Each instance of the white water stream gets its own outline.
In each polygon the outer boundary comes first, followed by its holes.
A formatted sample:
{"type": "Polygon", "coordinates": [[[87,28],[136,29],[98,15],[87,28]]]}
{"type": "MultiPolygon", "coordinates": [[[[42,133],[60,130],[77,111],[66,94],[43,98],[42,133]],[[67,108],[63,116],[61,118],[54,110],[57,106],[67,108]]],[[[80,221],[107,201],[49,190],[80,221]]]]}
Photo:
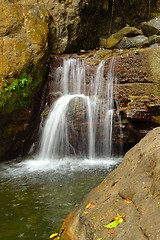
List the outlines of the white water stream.
{"type": "MultiPolygon", "coordinates": [[[[97,133],[103,135],[100,153],[100,157],[111,157],[112,153],[112,121],[114,109],[114,101],[113,97],[114,85],[114,69],[115,59],[113,58],[110,63],[107,78],[104,77],[104,71],[105,61],[102,61],[98,66],[95,75],[90,75],[89,84],[87,82],[87,66],[83,60],[75,59],[63,60],[63,66],[57,69],[57,81],[60,81],[60,91],[62,92],[62,96],[55,102],[53,104],[51,108],[45,124],[41,139],[40,148],[38,155],[38,159],[55,159],[69,156],[71,151],[76,152],[69,139],[69,132],[68,113],[70,110],[72,104],[82,103],[86,113],[87,133],[86,135],[87,139],[83,139],[87,144],[87,151],[83,157],[90,159],[93,159],[97,157],[96,147],[98,139],[97,138],[97,133]],[[101,128],[98,129],[99,120],[101,123],[101,128]]],[[[83,111],[83,108],[78,111],[83,111]]],[[[80,156],[76,156],[76,158],[80,156]]]]}

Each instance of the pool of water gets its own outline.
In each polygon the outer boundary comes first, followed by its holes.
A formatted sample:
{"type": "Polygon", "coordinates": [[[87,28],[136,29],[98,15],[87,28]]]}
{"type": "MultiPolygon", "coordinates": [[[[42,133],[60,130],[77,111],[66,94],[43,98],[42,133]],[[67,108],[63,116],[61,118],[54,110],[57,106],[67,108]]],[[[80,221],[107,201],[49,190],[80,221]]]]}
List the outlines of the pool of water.
{"type": "Polygon", "coordinates": [[[63,221],[70,211],[72,211],[89,191],[104,179],[108,172],[112,170],[122,160],[114,158],[115,159],[99,159],[93,160],[81,159],[77,160],[73,159],[64,159],[51,161],[49,160],[41,160],[31,159],[18,162],[17,160],[10,162],[1,163],[0,166],[0,240],[17,240],[21,239],[26,240],[43,240],[48,239],[51,233],[56,231],[61,225],[63,221]]]}

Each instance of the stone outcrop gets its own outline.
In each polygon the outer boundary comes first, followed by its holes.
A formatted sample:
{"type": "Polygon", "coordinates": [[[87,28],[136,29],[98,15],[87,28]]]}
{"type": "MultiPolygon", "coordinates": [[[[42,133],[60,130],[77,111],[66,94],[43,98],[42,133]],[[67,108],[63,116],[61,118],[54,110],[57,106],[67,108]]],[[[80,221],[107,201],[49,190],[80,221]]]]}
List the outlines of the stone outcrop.
{"type": "Polygon", "coordinates": [[[129,151],[125,155],[122,163],[112,172],[107,176],[103,182],[89,193],[81,204],[66,219],[63,225],[63,233],[60,239],[65,240],[83,240],[112,239],[119,240],[117,239],[132,240],[139,239],[143,240],[148,239],[152,240],[160,238],[160,231],[158,225],[160,221],[160,217],[159,213],[160,209],[160,197],[159,193],[160,179],[159,177],[160,173],[160,128],[156,128],[151,131],[135,146],[129,151]],[[124,221],[118,226],[112,230],[108,229],[104,227],[112,221],[117,214],[125,216],[124,221]],[[91,207],[87,209],[86,206],[90,203],[91,207]]]}
{"type": "Polygon", "coordinates": [[[42,6],[28,5],[23,6],[19,3],[14,3],[6,1],[1,1],[0,10],[0,88],[0,160],[4,160],[15,157],[27,151],[29,145],[35,129],[36,129],[38,113],[40,105],[40,92],[42,92],[42,85],[46,68],[46,60],[48,48],[48,31],[49,17],[47,12],[42,6]]]}

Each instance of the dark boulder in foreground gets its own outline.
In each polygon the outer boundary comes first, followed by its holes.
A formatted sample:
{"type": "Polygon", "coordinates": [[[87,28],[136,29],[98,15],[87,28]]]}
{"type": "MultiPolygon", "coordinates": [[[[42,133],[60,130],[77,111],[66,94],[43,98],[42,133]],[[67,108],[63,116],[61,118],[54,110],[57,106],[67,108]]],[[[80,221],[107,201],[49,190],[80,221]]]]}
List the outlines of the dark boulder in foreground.
{"type": "Polygon", "coordinates": [[[103,182],[89,193],[77,209],[68,216],[63,225],[64,231],[61,239],[78,240],[96,240],[100,239],[103,240],[112,239],[117,240],[121,239],[126,240],[133,240],[138,239],[143,240],[148,239],[156,240],[160,239],[160,230],[159,226],[160,220],[160,153],[160,127],[158,127],[149,132],[142,140],[129,151],[126,154],[122,163],[114,171],[109,174],[103,182]],[[105,226],[112,221],[117,214],[125,215],[125,220],[120,225],[113,229],[108,229],[103,226],[105,226]],[[86,206],[90,203],[91,203],[87,210],[86,206]]]}

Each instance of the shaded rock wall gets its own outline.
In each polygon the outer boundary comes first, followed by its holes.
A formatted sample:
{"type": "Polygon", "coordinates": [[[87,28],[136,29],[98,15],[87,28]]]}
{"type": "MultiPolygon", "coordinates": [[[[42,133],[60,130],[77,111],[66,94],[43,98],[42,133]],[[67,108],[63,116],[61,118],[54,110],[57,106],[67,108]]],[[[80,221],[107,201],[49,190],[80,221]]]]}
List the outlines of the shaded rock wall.
{"type": "Polygon", "coordinates": [[[50,47],[52,53],[76,52],[82,49],[91,49],[96,48],[99,44],[99,37],[105,37],[125,26],[127,23],[133,26],[137,26],[143,21],[147,20],[156,16],[160,13],[160,0],[141,0],[143,1],[135,0],[128,0],[130,1],[122,0],[72,0],[74,1],[68,0],[41,0],[43,1],[35,0],[15,0],[12,2],[17,2],[23,5],[33,4],[36,5],[43,5],[47,9],[50,14],[51,18],[50,29],[50,47]]]}
{"type": "Polygon", "coordinates": [[[141,239],[160,239],[160,232],[157,224],[160,220],[159,210],[160,212],[160,197],[159,193],[160,177],[159,179],[160,171],[160,154],[159,150],[160,146],[160,128],[156,128],[149,132],[145,138],[144,138],[125,155],[123,161],[118,168],[109,174],[101,184],[89,193],[79,207],[72,212],[65,221],[62,228],[64,229],[61,239],[64,240],[79,240],[118,239],[130,240],[141,239]],[[112,231],[104,227],[113,220],[117,213],[125,216],[125,221],[112,231]],[[86,210],[87,203],[91,203],[94,207],[86,210]],[[130,199],[130,204],[123,200],[130,199]]]}
{"type": "Polygon", "coordinates": [[[37,122],[41,96],[43,79],[46,72],[46,59],[48,48],[48,31],[49,17],[47,11],[41,6],[30,5],[24,6],[18,3],[13,4],[12,2],[5,1],[1,1],[0,10],[0,20],[1,24],[0,31],[0,105],[0,161],[16,157],[27,152],[29,146],[35,130],[39,126],[37,122]]]}

